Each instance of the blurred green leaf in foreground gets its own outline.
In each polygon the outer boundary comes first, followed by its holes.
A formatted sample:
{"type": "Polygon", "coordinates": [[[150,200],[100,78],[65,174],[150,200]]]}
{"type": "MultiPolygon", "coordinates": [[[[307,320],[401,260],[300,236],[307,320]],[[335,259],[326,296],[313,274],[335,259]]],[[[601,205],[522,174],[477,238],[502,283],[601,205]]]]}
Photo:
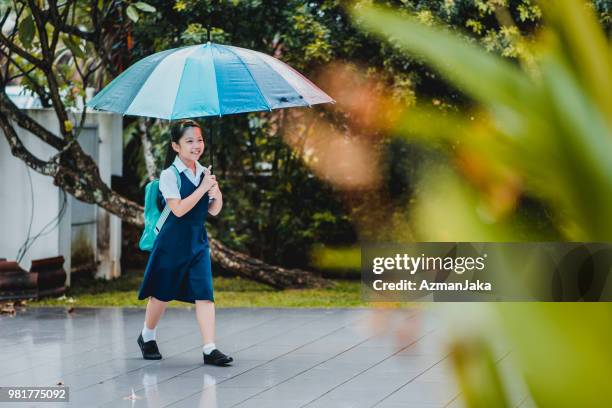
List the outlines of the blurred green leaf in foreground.
{"type": "MultiPolygon", "coordinates": [[[[394,43],[407,53],[420,57],[474,101],[474,108],[460,113],[441,112],[418,106],[405,109],[394,124],[395,132],[403,137],[439,149],[448,160],[421,170],[422,177],[410,214],[416,240],[425,241],[487,241],[546,240],[546,236],[528,227],[535,222],[517,215],[517,202],[525,195],[536,197],[546,208],[561,238],[570,241],[612,241],[612,49],[587,3],[576,0],[540,2],[546,24],[531,44],[531,58],[514,62],[494,55],[433,24],[424,25],[416,18],[360,2],[351,10],[355,22],[366,30],[394,43]]],[[[612,391],[608,385],[612,376],[612,310],[609,304],[516,304],[446,305],[466,312],[454,325],[470,327],[474,310],[492,309],[485,324],[481,323],[465,337],[458,334],[451,345],[452,359],[465,403],[473,407],[509,406],[509,401],[490,353],[487,341],[496,336],[503,337],[514,349],[512,357],[535,405],[543,407],[612,407],[612,391]]]]}
{"type": "MultiPolygon", "coordinates": [[[[477,178],[505,174],[492,182],[515,184],[518,196],[522,190],[543,200],[554,212],[554,217],[566,240],[604,241],[612,239],[612,218],[609,214],[612,203],[612,92],[612,59],[609,45],[595,18],[580,1],[563,1],[543,3],[545,19],[548,23],[533,47],[533,63],[524,69],[440,29],[423,25],[411,17],[401,17],[388,10],[370,7],[356,7],[356,20],[365,27],[388,37],[408,52],[414,53],[436,68],[447,78],[478,103],[478,109],[460,114],[444,114],[417,108],[407,110],[398,123],[398,132],[410,138],[417,138],[444,146],[462,175],[470,182],[477,178]]],[[[498,215],[506,215],[488,207],[491,218],[481,217],[482,222],[501,221],[498,215]]],[[[487,195],[491,188],[481,188],[483,183],[470,183],[477,188],[475,192],[487,195]]],[[[472,240],[487,239],[476,230],[472,240]]],[[[453,206],[449,204],[448,218],[453,216],[453,206]]]]}

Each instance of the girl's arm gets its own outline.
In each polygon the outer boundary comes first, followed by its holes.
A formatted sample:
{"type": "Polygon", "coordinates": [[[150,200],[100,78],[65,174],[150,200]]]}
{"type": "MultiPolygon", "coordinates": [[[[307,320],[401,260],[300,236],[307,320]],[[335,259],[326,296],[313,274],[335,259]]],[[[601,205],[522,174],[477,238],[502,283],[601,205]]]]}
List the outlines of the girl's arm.
{"type": "Polygon", "coordinates": [[[174,215],[178,217],[182,217],[194,207],[207,191],[217,184],[216,180],[214,175],[205,175],[204,179],[192,194],[183,199],[173,198],[168,198],[167,203],[174,215]]]}

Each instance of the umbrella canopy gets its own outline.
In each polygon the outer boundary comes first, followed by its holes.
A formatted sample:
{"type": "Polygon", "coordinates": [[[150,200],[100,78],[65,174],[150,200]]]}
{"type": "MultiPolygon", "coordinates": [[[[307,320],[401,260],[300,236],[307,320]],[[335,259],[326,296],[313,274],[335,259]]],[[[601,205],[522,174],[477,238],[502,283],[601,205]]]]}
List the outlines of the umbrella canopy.
{"type": "Polygon", "coordinates": [[[132,115],[153,117],[172,120],[177,119],[212,116],[304,106],[335,101],[295,69],[277,59],[263,53],[243,48],[209,43],[172,49],[148,56],[131,66],[88,102],[87,106],[97,109],[132,115]]]}

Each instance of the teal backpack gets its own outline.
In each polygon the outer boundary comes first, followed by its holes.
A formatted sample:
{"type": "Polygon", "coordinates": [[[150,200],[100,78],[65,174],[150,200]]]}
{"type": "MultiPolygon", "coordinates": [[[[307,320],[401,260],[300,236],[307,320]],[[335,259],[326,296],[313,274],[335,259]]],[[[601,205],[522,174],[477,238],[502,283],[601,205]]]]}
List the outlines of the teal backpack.
{"type": "MultiPolygon", "coordinates": [[[[139,242],[139,248],[144,251],[151,251],[156,238],[169,215],[171,211],[167,203],[161,212],[159,211],[157,203],[159,195],[159,179],[154,179],[147,184],[145,188],[144,222],[144,230],[139,242]]],[[[181,187],[181,178],[177,168],[173,164],[171,167],[176,174],[179,191],[181,187]]]]}

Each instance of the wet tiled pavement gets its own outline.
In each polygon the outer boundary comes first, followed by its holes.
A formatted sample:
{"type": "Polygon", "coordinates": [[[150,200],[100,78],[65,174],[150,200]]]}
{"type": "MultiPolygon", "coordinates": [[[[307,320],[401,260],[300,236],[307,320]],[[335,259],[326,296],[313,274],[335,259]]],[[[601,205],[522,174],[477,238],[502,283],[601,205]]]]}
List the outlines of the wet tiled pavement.
{"type": "MultiPolygon", "coordinates": [[[[144,309],[129,308],[79,309],[69,315],[63,308],[30,308],[12,317],[0,316],[0,386],[51,386],[61,382],[70,389],[70,404],[48,403],[20,403],[0,405],[23,407],[29,406],[124,407],[284,407],[459,407],[457,388],[447,367],[447,360],[433,317],[419,315],[414,335],[401,337],[391,336],[385,327],[378,327],[379,333],[373,332],[372,311],[361,309],[217,309],[217,343],[221,350],[234,357],[234,366],[222,368],[202,365],[201,340],[193,309],[168,308],[158,327],[157,340],[163,359],[158,361],[142,360],[136,340],[144,320],[144,309]]],[[[395,317],[396,323],[410,325],[416,318],[416,312],[404,310],[395,317]]]]}

